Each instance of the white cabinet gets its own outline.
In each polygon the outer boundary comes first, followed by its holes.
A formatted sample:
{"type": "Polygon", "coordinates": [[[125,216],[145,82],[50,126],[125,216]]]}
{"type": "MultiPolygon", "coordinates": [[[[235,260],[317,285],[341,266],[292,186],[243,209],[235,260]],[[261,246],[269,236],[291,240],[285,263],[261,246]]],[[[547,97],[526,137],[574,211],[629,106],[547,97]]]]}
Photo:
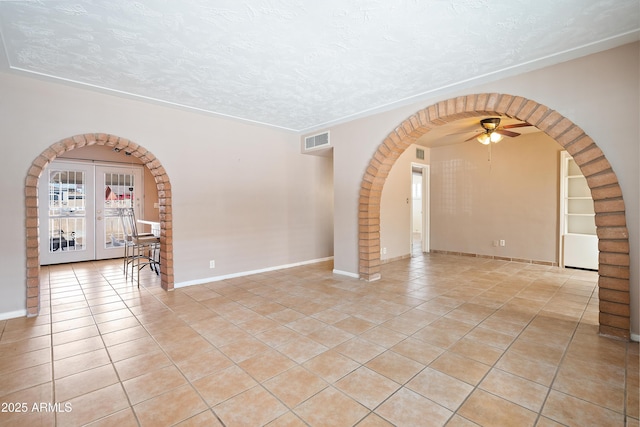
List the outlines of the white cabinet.
{"type": "Polygon", "coordinates": [[[574,160],[565,150],[561,155],[560,226],[560,251],[561,257],[560,262],[561,266],[581,268],[594,270],[598,270],[598,239],[596,234],[595,215],[593,201],[588,184],[574,160]]]}

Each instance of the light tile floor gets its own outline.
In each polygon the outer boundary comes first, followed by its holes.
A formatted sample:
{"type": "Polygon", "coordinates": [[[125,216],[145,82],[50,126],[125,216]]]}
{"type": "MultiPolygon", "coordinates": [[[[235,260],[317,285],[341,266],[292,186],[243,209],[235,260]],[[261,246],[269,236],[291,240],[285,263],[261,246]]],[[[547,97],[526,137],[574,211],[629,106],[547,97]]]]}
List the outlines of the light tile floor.
{"type": "Polygon", "coordinates": [[[227,280],[164,292],[156,276],[147,271],[140,289],[124,280],[118,260],[42,267],[42,309],[40,317],[0,321],[0,425],[117,426],[219,425],[232,426],[535,426],[639,426],[639,345],[602,337],[597,334],[598,305],[595,273],[503,261],[432,254],[385,264],[380,281],[371,283],[333,275],[330,262],[227,280]]]}

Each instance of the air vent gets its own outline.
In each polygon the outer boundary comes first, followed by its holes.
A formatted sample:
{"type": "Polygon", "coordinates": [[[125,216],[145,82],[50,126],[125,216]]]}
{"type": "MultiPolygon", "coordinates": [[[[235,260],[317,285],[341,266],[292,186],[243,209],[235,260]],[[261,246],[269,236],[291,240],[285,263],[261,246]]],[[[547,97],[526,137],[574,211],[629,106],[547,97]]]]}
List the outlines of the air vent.
{"type": "Polygon", "coordinates": [[[329,131],[326,132],[306,137],[304,145],[305,150],[310,150],[324,147],[328,147],[330,145],[329,138],[329,131]]]}
{"type": "Polygon", "coordinates": [[[420,148],[416,148],[416,158],[424,160],[424,150],[420,148]]]}

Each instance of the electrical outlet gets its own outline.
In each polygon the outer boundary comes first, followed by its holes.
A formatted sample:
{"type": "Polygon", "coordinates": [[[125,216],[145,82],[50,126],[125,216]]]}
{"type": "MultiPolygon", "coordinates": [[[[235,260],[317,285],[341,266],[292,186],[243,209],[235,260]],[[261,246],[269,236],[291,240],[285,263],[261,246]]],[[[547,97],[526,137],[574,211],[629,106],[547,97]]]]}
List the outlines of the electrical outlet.
{"type": "Polygon", "coordinates": [[[505,240],[500,240],[500,245],[501,247],[505,247],[506,245],[506,244],[505,240]]]}
{"type": "Polygon", "coordinates": [[[216,268],[215,267],[215,260],[210,260],[209,264],[209,268],[212,269],[216,268]]]}
{"type": "Polygon", "coordinates": [[[387,248],[386,247],[382,249],[384,250],[382,251],[384,255],[385,254],[387,253],[387,248]]]}

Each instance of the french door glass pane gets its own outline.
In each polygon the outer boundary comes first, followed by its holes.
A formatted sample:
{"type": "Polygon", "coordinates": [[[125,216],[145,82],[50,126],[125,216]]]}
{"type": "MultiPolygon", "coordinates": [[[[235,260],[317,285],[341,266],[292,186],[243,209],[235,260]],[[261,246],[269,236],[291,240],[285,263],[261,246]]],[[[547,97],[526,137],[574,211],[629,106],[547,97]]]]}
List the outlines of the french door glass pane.
{"type": "Polygon", "coordinates": [[[55,170],[49,172],[49,252],[66,251],[76,251],[85,250],[84,242],[86,234],[86,202],[85,173],[81,171],[65,170],[55,170]]]}
{"type": "Polygon", "coordinates": [[[124,245],[124,234],[121,220],[118,215],[118,209],[121,208],[133,207],[134,193],[135,183],[133,174],[107,172],[104,175],[104,198],[103,202],[104,220],[104,234],[105,232],[104,244],[105,248],[119,247],[124,245]]]}

